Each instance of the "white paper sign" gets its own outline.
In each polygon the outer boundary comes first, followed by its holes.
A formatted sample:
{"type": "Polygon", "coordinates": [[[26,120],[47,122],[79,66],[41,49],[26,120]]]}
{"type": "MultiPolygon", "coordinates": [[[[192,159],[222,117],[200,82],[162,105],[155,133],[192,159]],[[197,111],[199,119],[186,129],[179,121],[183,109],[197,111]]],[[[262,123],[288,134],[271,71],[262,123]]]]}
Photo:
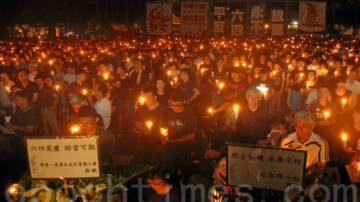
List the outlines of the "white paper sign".
{"type": "Polygon", "coordinates": [[[26,139],[28,159],[31,177],[34,179],[51,179],[84,178],[95,178],[100,177],[98,147],[98,139],[95,137],[82,137],[80,138],[63,138],[59,139],[51,138],[34,139],[30,138],[26,139]]]}
{"type": "Polygon", "coordinates": [[[172,29],[172,4],[151,3],[147,3],[147,16],[146,23],[147,33],[154,35],[166,35],[171,33],[172,29]]]}
{"type": "Polygon", "coordinates": [[[256,188],[260,188],[278,190],[284,190],[288,185],[293,184],[302,185],[306,159],[306,152],[302,151],[289,150],[270,148],[265,148],[261,147],[230,144],[228,145],[227,162],[227,185],[236,186],[242,184],[246,184],[256,188]]]}

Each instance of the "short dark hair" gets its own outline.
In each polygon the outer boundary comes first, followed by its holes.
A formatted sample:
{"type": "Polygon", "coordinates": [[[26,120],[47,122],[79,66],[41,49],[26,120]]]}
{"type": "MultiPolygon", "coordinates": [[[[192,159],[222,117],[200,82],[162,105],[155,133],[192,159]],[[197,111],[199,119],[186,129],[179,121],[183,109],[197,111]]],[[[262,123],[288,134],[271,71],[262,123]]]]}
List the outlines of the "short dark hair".
{"type": "Polygon", "coordinates": [[[18,92],[17,91],[16,95],[24,99],[26,99],[30,104],[30,101],[32,97],[33,96],[29,94],[28,91],[23,90],[18,92]]]}
{"type": "Polygon", "coordinates": [[[109,89],[106,83],[104,82],[99,82],[97,88],[98,90],[104,94],[106,94],[107,93],[109,89]]]}
{"type": "Polygon", "coordinates": [[[151,87],[146,87],[143,89],[143,93],[145,94],[148,93],[152,93],[153,96],[156,96],[157,94],[155,88],[151,87]]]}
{"type": "Polygon", "coordinates": [[[174,102],[178,102],[182,101],[181,102],[185,101],[183,94],[181,91],[176,91],[178,90],[174,91],[170,94],[169,100],[176,101],[174,102]]]}
{"type": "Polygon", "coordinates": [[[89,106],[84,106],[80,108],[78,114],[79,119],[80,117],[82,118],[86,117],[90,117],[94,119],[95,119],[99,116],[98,115],[96,111],[93,107],[89,106]]]}
{"type": "Polygon", "coordinates": [[[189,75],[189,73],[190,73],[188,69],[181,69],[180,72],[185,73],[183,74],[189,75]]]}

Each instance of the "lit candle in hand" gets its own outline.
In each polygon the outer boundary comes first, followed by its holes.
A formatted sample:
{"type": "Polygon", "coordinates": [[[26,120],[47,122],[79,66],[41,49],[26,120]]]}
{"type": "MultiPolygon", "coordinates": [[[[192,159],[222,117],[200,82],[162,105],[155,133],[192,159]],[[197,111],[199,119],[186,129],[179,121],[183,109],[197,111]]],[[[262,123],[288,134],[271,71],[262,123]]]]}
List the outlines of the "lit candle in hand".
{"type": "Polygon", "coordinates": [[[344,109],[347,102],[347,100],[348,99],[344,98],[341,100],[341,105],[343,110],[344,109]]]}
{"type": "Polygon", "coordinates": [[[60,87],[60,85],[55,85],[56,92],[57,91],[59,91],[60,87]]]}
{"type": "Polygon", "coordinates": [[[76,125],[72,126],[70,130],[71,132],[71,134],[75,134],[79,132],[80,130],[80,126],[76,125]]]}
{"type": "Polygon", "coordinates": [[[168,140],[168,129],[166,128],[161,128],[160,131],[161,135],[167,140],[168,140]]]}
{"type": "Polygon", "coordinates": [[[213,113],[213,109],[210,107],[208,110],[208,111],[212,117],[214,114],[213,113]]]}
{"type": "Polygon", "coordinates": [[[343,144],[344,149],[346,146],[347,148],[347,143],[348,137],[346,133],[342,133],[341,136],[343,144]]]}
{"type": "Polygon", "coordinates": [[[324,111],[324,116],[326,122],[330,116],[330,112],[328,111],[324,111]]]}
{"type": "Polygon", "coordinates": [[[109,78],[109,73],[104,73],[103,76],[105,80],[108,80],[109,78]]]}
{"type": "Polygon", "coordinates": [[[239,105],[235,104],[234,106],[233,104],[233,114],[236,120],[238,117],[240,108],[239,105]]]}
{"type": "Polygon", "coordinates": [[[83,89],[82,92],[82,94],[86,96],[88,93],[87,89],[83,89]]]}
{"type": "Polygon", "coordinates": [[[219,82],[221,83],[218,83],[218,86],[220,91],[224,88],[225,84],[223,82],[219,82]]]}
{"type": "Polygon", "coordinates": [[[151,121],[147,121],[146,124],[146,125],[147,128],[150,132],[153,124],[151,121]]]}
{"type": "Polygon", "coordinates": [[[140,96],[139,101],[139,103],[141,106],[144,105],[145,99],[143,96],[140,96]]]}

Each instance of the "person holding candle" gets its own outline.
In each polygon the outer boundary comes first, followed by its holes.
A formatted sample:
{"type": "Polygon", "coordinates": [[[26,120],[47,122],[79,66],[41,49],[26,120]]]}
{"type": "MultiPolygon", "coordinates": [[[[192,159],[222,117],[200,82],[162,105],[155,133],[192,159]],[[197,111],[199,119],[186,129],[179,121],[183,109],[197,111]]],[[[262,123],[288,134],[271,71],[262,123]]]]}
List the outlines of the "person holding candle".
{"type": "Polygon", "coordinates": [[[166,112],[160,124],[161,128],[167,128],[167,139],[162,135],[161,137],[165,152],[165,161],[171,164],[172,169],[172,173],[176,176],[178,172],[177,171],[179,168],[182,172],[182,178],[185,184],[190,174],[192,163],[192,156],[191,154],[194,149],[194,143],[196,139],[197,123],[197,117],[190,108],[185,106],[185,100],[181,92],[174,92],[170,95],[169,104],[169,108],[171,109],[166,112]]]}
{"type": "Polygon", "coordinates": [[[25,70],[20,70],[17,72],[17,76],[18,82],[16,85],[22,86],[20,87],[23,88],[26,93],[28,93],[31,98],[32,103],[35,103],[37,99],[38,95],[39,88],[37,84],[28,80],[28,72],[25,70]]]}
{"type": "Polygon", "coordinates": [[[86,78],[86,73],[82,70],[78,70],[76,73],[76,81],[68,85],[67,90],[69,100],[75,94],[83,94],[83,91],[84,89],[89,90],[89,87],[85,84],[87,77],[86,78]]]}
{"type": "Polygon", "coordinates": [[[336,112],[336,106],[330,100],[331,93],[328,85],[321,83],[318,88],[318,99],[312,103],[308,106],[308,110],[312,113],[316,120],[316,127],[314,128],[314,132],[322,136],[328,141],[330,149],[330,160],[336,159],[336,155],[334,149],[338,141],[337,135],[335,131],[335,126],[336,120],[338,120],[336,112]]]}
{"type": "Polygon", "coordinates": [[[301,99],[300,91],[302,86],[305,86],[306,80],[306,75],[305,62],[301,60],[300,62],[299,60],[296,66],[296,69],[291,72],[288,78],[287,83],[288,87],[290,91],[289,98],[290,104],[289,102],[289,107],[291,111],[290,115],[293,115],[296,111],[301,109],[302,97],[301,99]]]}
{"type": "Polygon", "coordinates": [[[99,120],[99,117],[94,108],[89,106],[84,106],[79,109],[78,115],[79,119],[80,135],[83,135],[89,137],[96,136],[98,137],[100,150],[101,151],[100,156],[102,162],[105,162],[111,159],[114,155],[114,153],[116,145],[116,139],[113,133],[112,133],[101,127],[100,128],[98,124],[99,120]]]}
{"type": "Polygon", "coordinates": [[[138,108],[134,116],[134,127],[135,131],[138,135],[140,144],[143,148],[144,154],[148,156],[148,155],[152,154],[152,159],[157,157],[154,155],[158,155],[159,150],[161,146],[161,140],[159,135],[160,127],[160,123],[166,112],[166,107],[162,104],[159,103],[155,89],[150,87],[146,87],[142,92],[145,99],[144,106],[138,108]]]}
{"type": "Polygon", "coordinates": [[[10,98],[11,88],[16,84],[9,78],[7,70],[0,73],[1,80],[0,83],[0,107],[8,113],[11,108],[11,102],[10,98]]]}
{"type": "Polygon", "coordinates": [[[262,94],[257,88],[251,88],[246,91],[246,104],[242,105],[239,111],[238,116],[236,120],[236,129],[230,137],[230,141],[245,143],[250,144],[257,144],[259,140],[264,138],[270,131],[270,127],[269,120],[270,122],[269,110],[268,106],[262,101],[262,94]]]}

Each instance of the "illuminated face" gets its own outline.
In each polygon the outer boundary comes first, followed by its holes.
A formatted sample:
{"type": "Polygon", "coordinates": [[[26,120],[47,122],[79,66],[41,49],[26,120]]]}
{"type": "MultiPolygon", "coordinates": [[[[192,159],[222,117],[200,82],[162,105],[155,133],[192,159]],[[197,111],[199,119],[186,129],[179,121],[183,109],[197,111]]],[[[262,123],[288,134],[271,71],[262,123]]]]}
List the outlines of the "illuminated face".
{"type": "Polygon", "coordinates": [[[307,121],[303,120],[295,120],[294,122],[296,133],[298,140],[302,143],[306,142],[310,137],[312,133],[312,131],[315,126],[315,124],[311,124],[307,121]]]}
{"type": "Polygon", "coordinates": [[[175,113],[179,113],[183,111],[184,107],[184,102],[180,101],[174,101],[170,99],[169,102],[169,106],[175,113]]]}
{"type": "Polygon", "coordinates": [[[261,101],[262,97],[261,94],[255,93],[249,93],[246,97],[247,102],[249,106],[255,107],[259,105],[261,101]]]}
{"type": "Polygon", "coordinates": [[[159,89],[164,89],[165,86],[164,81],[160,80],[157,80],[156,84],[156,88],[159,89]]]}
{"type": "Polygon", "coordinates": [[[79,120],[82,130],[85,134],[86,135],[90,136],[95,134],[97,127],[96,123],[97,121],[97,120],[91,117],[80,117],[79,120]]]}
{"type": "Polygon", "coordinates": [[[330,97],[331,93],[330,95],[330,92],[328,88],[320,88],[318,94],[319,98],[325,98],[326,96],[326,98],[330,97]]]}
{"type": "Polygon", "coordinates": [[[27,80],[28,79],[28,75],[23,71],[19,72],[18,71],[17,77],[19,81],[19,82],[23,82],[27,80]]]}
{"type": "Polygon", "coordinates": [[[149,108],[150,108],[156,104],[157,98],[156,96],[155,96],[150,92],[144,94],[145,101],[145,105],[149,108]]]}

